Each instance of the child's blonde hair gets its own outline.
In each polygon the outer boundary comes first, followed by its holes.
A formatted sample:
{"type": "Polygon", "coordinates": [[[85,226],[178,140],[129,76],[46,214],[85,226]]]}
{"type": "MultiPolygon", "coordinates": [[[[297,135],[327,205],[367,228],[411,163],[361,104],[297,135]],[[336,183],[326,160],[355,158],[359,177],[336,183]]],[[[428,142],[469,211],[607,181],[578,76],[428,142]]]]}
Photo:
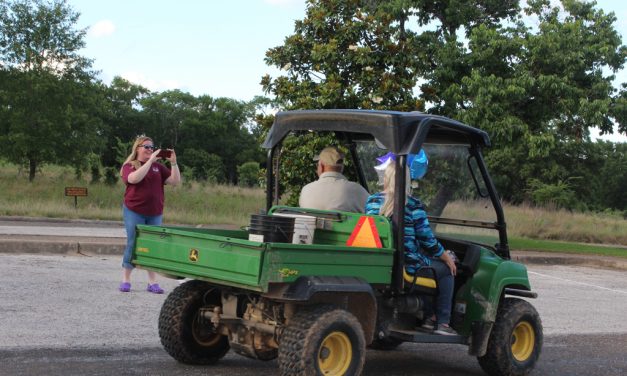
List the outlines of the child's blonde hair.
{"type": "MultiPolygon", "coordinates": [[[[395,176],[396,168],[395,163],[390,163],[386,168],[384,172],[383,183],[383,192],[385,196],[384,202],[380,209],[379,214],[389,217],[392,215],[393,211],[394,204],[395,186],[395,176]]],[[[407,198],[411,193],[411,182],[409,174],[409,170],[406,170],[406,194],[405,203],[407,198]]]]}

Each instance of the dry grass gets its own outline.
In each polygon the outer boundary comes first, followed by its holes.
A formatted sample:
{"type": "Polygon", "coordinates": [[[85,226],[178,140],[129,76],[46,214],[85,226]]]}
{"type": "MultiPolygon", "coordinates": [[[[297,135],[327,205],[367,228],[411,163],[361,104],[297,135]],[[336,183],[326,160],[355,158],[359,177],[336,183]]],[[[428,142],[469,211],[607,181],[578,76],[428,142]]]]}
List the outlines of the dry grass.
{"type": "Polygon", "coordinates": [[[567,210],[559,209],[552,210],[532,207],[528,205],[515,206],[507,205],[505,209],[509,233],[518,236],[527,238],[556,240],[591,243],[599,243],[619,245],[627,245],[627,220],[617,215],[571,212],[567,210]]]}
{"type": "MultiPolygon", "coordinates": [[[[121,220],[124,185],[119,181],[114,187],[101,183],[90,184],[88,180],[77,180],[71,169],[54,166],[46,166],[42,174],[38,175],[33,183],[29,182],[27,176],[12,165],[0,165],[0,215],[63,218],[81,218],[88,219],[121,220]],[[88,197],[78,197],[78,208],[74,208],[74,198],[64,196],[64,189],[69,186],[88,187],[88,197]]],[[[195,183],[177,187],[166,186],[166,203],[164,213],[164,222],[178,224],[226,224],[245,225],[249,220],[251,214],[265,208],[265,193],[260,189],[255,189],[195,183]]]]}
{"type": "MultiPolygon", "coordinates": [[[[0,215],[21,216],[121,220],[121,209],[124,187],[120,181],[113,187],[101,183],[91,184],[85,180],[76,180],[72,169],[48,165],[33,183],[28,182],[27,175],[19,172],[14,165],[0,164],[0,215]],[[78,197],[78,208],[74,209],[74,198],[64,196],[64,189],[68,186],[88,187],[89,197],[78,197]]],[[[177,187],[166,187],[166,205],[164,215],[164,223],[187,224],[230,224],[242,226],[247,224],[251,215],[265,208],[265,193],[260,189],[205,184],[195,182],[177,187]]],[[[619,216],[590,213],[576,213],[563,210],[550,210],[531,207],[527,205],[519,206],[505,205],[509,236],[526,238],[621,245],[627,245],[627,221],[619,216]]],[[[483,202],[451,202],[442,215],[448,217],[490,221],[495,221],[493,209],[483,202]]]]}
{"type": "MultiPolygon", "coordinates": [[[[617,245],[627,245],[627,221],[620,216],[616,215],[593,213],[581,213],[560,209],[549,209],[534,207],[527,205],[516,206],[505,204],[504,209],[507,223],[508,235],[517,237],[546,240],[557,240],[575,242],[608,244],[617,245]]],[[[475,201],[473,202],[454,202],[448,204],[443,216],[448,217],[469,219],[485,221],[496,221],[492,207],[484,202],[475,201]]]]}

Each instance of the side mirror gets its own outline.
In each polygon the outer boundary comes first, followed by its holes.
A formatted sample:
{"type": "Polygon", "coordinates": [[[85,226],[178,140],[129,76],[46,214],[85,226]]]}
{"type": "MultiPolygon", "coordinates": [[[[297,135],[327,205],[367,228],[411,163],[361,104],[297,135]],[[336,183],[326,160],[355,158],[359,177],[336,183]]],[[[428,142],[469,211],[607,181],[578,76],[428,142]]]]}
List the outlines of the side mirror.
{"type": "Polygon", "coordinates": [[[482,177],[476,158],[473,156],[469,156],[467,162],[469,169],[471,175],[473,180],[479,196],[483,198],[489,197],[489,192],[486,186],[483,178],[477,180],[477,175],[482,177]]]}

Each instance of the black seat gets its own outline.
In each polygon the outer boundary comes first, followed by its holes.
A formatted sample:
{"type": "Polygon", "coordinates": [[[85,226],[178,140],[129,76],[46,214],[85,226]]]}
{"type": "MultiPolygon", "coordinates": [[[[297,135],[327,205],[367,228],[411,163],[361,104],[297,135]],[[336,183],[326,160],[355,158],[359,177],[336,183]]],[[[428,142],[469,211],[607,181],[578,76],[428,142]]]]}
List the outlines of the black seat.
{"type": "Polygon", "coordinates": [[[468,244],[465,251],[463,259],[459,267],[460,272],[468,276],[472,276],[476,272],[481,254],[481,250],[480,247],[474,244],[468,244]]]}

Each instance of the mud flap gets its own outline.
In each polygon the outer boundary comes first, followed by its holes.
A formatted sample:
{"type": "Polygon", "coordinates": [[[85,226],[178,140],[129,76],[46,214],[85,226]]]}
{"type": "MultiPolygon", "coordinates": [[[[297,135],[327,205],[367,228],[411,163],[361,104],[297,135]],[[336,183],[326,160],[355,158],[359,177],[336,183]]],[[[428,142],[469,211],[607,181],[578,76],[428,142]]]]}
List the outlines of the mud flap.
{"type": "Polygon", "coordinates": [[[486,354],[490,335],[494,322],[487,322],[473,321],[471,325],[471,333],[470,342],[468,350],[468,355],[480,357],[486,354]]]}

